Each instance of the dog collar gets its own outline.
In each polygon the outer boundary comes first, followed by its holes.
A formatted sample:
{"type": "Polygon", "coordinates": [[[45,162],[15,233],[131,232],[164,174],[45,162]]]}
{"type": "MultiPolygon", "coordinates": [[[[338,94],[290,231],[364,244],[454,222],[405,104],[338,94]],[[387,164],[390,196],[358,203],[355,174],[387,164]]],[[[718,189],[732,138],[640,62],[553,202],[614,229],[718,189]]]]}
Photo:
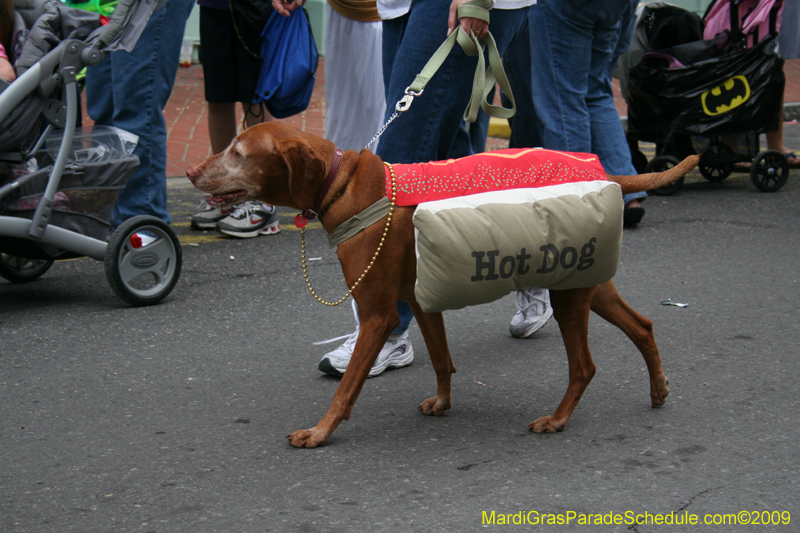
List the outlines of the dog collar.
{"type": "Polygon", "coordinates": [[[309,220],[316,218],[320,209],[323,200],[329,190],[338,171],[343,157],[343,150],[336,146],[335,151],[329,172],[325,180],[318,191],[311,209],[304,210],[302,213],[297,215],[294,220],[295,226],[299,228],[305,227],[309,220]]]}

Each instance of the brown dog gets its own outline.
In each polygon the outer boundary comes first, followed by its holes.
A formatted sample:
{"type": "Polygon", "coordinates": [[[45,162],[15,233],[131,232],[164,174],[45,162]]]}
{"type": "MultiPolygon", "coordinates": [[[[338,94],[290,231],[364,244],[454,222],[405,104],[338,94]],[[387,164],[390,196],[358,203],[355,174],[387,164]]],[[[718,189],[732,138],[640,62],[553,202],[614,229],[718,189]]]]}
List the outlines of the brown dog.
{"type": "MultiPolygon", "coordinates": [[[[259,200],[300,210],[308,210],[321,200],[321,223],[329,234],[344,221],[365,209],[386,194],[384,165],[379,157],[366,150],[345,152],[328,190],[320,191],[330,171],[336,149],[333,143],[275,121],[250,128],[239,135],[225,151],[189,168],[186,175],[198,189],[210,194],[209,204],[220,206],[236,204],[249,200],[259,200]]],[[[457,372],[450,355],[441,313],[424,313],[415,300],[416,258],[412,207],[397,207],[382,249],[373,266],[353,292],[358,306],[361,327],[353,355],[327,413],[314,428],[297,431],[286,437],[294,447],[314,447],[325,444],[340,422],[348,419],[369,372],[388,336],[399,323],[396,302],[402,299],[410,304],[422,332],[436,375],[438,388],[435,396],[422,402],[418,409],[425,414],[442,415],[451,405],[451,374],[457,372]]],[[[600,286],[551,292],[551,304],[565,344],[569,365],[569,383],[565,396],[553,414],[536,419],[528,425],[533,432],[555,432],[563,429],[595,372],[588,345],[588,323],[590,310],[621,329],[641,351],[649,371],[652,406],[662,406],[668,394],[667,379],[663,371],[650,320],[640,315],[623,301],[612,282],[608,281],[600,286]]],[[[367,268],[382,238],[386,219],[338,245],[337,252],[348,287],[352,287],[367,268]]],[[[634,176],[608,177],[621,185],[623,193],[653,189],[675,181],[696,166],[699,156],[692,156],[667,172],[634,176]]]]}

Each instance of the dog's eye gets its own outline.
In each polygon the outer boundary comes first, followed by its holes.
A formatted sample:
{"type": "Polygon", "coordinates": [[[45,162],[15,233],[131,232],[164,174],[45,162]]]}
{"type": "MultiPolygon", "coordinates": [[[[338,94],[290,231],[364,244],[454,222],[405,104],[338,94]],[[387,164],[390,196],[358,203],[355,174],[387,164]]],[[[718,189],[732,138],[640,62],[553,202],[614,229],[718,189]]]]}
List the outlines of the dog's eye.
{"type": "Polygon", "coordinates": [[[238,139],[234,139],[231,144],[229,150],[228,148],[228,153],[232,156],[237,159],[242,157],[242,154],[239,149],[239,144],[238,139]]]}

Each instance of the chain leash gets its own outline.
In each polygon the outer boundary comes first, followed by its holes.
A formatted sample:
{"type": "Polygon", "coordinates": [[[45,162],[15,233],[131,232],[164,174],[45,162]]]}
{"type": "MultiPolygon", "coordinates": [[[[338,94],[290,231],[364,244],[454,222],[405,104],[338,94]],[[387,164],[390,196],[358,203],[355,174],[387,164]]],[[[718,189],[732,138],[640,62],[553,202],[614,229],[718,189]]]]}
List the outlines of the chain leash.
{"type": "Polygon", "coordinates": [[[380,137],[387,128],[399,115],[401,113],[408,110],[415,96],[418,96],[422,94],[423,90],[414,91],[409,87],[405,90],[405,94],[402,99],[397,102],[394,113],[390,117],[384,125],[380,128],[376,134],[365,147],[365,149],[369,149],[380,137]]]}

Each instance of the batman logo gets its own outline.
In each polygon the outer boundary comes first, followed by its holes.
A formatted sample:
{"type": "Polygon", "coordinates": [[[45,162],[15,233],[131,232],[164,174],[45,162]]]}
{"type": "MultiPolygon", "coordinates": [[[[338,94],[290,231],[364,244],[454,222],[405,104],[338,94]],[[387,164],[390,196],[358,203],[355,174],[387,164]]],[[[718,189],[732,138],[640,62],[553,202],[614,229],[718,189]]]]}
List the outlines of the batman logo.
{"type": "Polygon", "coordinates": [[[727,112],[745,103],[749,98],[751,93],[749,84],[744,76],[739,75],[730,78],[720,85],[702,94],[701,98],[704,112],[710,116],[719,115],[727,112]]]}

